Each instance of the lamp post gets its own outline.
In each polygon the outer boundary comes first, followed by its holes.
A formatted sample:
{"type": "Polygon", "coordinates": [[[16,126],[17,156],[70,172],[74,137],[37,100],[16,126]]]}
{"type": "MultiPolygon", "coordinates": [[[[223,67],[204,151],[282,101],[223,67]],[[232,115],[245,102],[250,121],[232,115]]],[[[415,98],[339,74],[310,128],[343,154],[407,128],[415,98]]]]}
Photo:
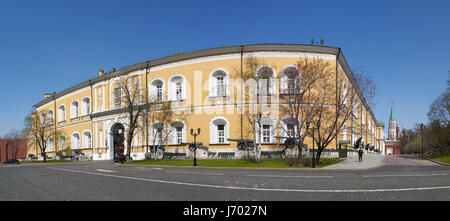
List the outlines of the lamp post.
{"type": "Polygon", "coordinates": [[[421,139],[421,154],[423,158],[423,128],[424,126],[422,122],[420,126],[421,130],[421,136],[422,134],[421,139]]]}
{"type": "Polygon", "coordinates": [[[315,153],[314,149],[315,145],[314,134],[315,128],[311,128],[313,129],[313,140],[312,138],[313,145],[312,160],[312,168],[315,168],[315,158],[314,155],[315,155],[314,151],[315,153]]]}
{"type": "Polygon", "coordinates": [[[191,148],[190,146],[192,152],[193,150],[194,152],[194,159],[193,166],[197,166],[196,157],[196,151],[197,147],[196,140],[196,135],[197,137],[200,133],[200,128],[197,129],[197,133],[194,133],[194,129],[191,128],[190,132],[192,133],[190,134],[194,136],[194,144],[191,148]]]}

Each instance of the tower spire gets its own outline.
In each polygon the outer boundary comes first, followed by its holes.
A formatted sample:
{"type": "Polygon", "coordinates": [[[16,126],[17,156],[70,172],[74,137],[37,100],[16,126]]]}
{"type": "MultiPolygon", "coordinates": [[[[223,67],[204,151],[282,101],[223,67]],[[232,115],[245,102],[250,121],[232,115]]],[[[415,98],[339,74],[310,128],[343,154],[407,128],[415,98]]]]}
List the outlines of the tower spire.
{"type": "Polygon", "coordinates": [[[393,113],[393,106],[394,102],[392,101],[391,109],[390,116],[390,120],[394,120],[393,113]]]}

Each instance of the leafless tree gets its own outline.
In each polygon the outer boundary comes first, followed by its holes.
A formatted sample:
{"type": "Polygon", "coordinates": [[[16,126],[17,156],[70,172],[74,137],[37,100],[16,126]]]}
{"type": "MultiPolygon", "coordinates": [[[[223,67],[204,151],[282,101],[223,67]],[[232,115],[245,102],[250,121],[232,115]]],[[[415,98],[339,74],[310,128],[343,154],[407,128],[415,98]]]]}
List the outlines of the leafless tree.
{"type": "Polygon", "coordinates": [[[374,97],[375,99],[376,93],[376,85],[371,76],[364,71],[363,69],[359,68],[352,71],[361,92],[366,101],[367,104],[372,110],[375,109],[376,103],[374,97]]]}
{"type": "Polygon", "coordinates": [[[275,93],[278,85],[273,72],[262,60],[252,57],[246,59],[245,67],[241,72],[236,70],[233,78],[238,79],[239,83],[234,85],[238,87],[238,101],[246,105],[241,105],[240,110],[242,115],[245,116],[250,127],[249,134],[252,134],[255,142],[254,152],[255,162],[260,162],[261,158],[262,132],[262,123],[263,117],[271,114],[271,110],[268,104],[278,99],[277,95],[275,93]]]}
{"type": "Polygon", "coordinates": [[[280,100],[281,104],[280,111],[281,118],[280,125],[281,128],[289,138],[294,138],[298,151],[298,158],[301,158],[303,145],[305,137],[310,135],[307,132],[309,128],[316,116],[317,109],[310,106],[321,103],[321,97],[316,95],[314,91],[316,89],[315,85],[328,78],[331,73],[331,70],[323,60],[315,58],[317,59],[300,59],[297,63],[296,67],[289,67],[282,71],[280,78],[281,80],[280,100]]]}
{"type": "Polygon", "coordinates": [[[59,133],[58,131],[53,129],[54,122],[53,118],[48,116],[48,112],[38,111],[34,111],[33,113],[25,118],[25,127],[24,131],[28,132],[28,148],[35,146],[39,147],[41,154],[43,157],[44,162],[46,162],[47,157],[46,153],[49,141],[53,136],[53,142],[55,142],[55,139],[59,133]]]}
{"type": "Polygon", "coordinates": [[[434,122],[436,121],[444,127],[449,126],[450,122],[450,93],[449,91],[445,91],[437,98],[436,98],[430,106],[430,108],[427,114],[428,118],[430,122],[434,122]]]}
{"type": "Polygon", "coordinates": [[[8,150],[11,151],[12,155],[12,156],[14,159],[18,159],[18,154],[20,146],[20,145],[23,141],[23,140],[21,136],[21,132],[15,129],[11,129],[10,131],[5,134],[6,144],[8,146],[8,150]]]}
{"type": "Polygon", "coordinates": [[[172,121],[173,115],[172,107],[170,102],[159,102],[155,101],[151,103],[153,103],[149,108],[148,114],[149,134],[150,143],[151,147],[151,151],[153,155],[154,160],[157,160],[158,149],[168,144],[168,140],[169,136],[168,135],[172,132],[167,125],[172,121]]]}
{"type": "Polygon", "coordinates": [[[320,61],[311,66],[301,74],[309,72],[315,72],[316,81],[312,87],[306,93],[310,98],[304,99],[308,103],[304,107],[310,113],[305,123],[308,136],[312,137],[314,143],[317,148],[317,152],[313,153],[315,157],[315,165],[319,164],[321,155],[323,151],[332,141],[336,139],[344,124],[355,115],[362,102],[360,97],[357,92],[356,89],[345,83],[344,77],[344,73],[339,72],[340,74],[336,73],[336,67],[330,63],[325,61],[320,61]]]}
{"type": "Polygon", "coordinates": [[[114,85],[114,104],[116,108],[121,108],[123,112],[127,119],[127,123],[128,129],[126,133],[127,153],[126,158],[127,160],[131,159],[131,151],[132,143],[133,139],[137,133],[139,128],[139,120],[146,119],[143,116],[145,112],[146,107],[145,100],[145,91],[140,82],[139,76],[133,76],[128,75],[119,77],[118,82],[114,85]]]}

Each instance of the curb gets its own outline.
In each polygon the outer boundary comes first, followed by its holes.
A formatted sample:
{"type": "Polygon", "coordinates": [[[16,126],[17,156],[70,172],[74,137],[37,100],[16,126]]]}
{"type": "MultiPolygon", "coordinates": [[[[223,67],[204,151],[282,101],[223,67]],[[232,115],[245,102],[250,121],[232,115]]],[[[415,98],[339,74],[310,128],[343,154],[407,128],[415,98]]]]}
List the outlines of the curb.
{"type": "Polygon", "coordinates": [[[427,158],[423,157],[421,157],[425,159],[433,162],[444,166],[450,166],[450,164],[445,163],[434,160],[427,158]]]}
{"type": "Polygon", "coordinates": [[[450,166],[450,164],[445,163],[431,159],[420,155],[413,155],[423,159],[428,160],[441,165],[446,166],[450,166]]]}
{"type": "Polygon", "coordinates": [[[295,170],[302,171],[317,171],[322,170],[320,171],[328,170],[341,171],[362,170],[368,170],[380,167],[383,165],[374,166],[376,167],[362,168],[310,168],[269,168],[247,167],[216,167],[194,166],[180,166],[158,165],[135,165],[125,164],[115,163],[115,165],[119,166],[140,167],[147,167],[168,168],[189,168],[210,169],[229,169],[234,170],[232,169],[239,170],[280,170],[297,171],[295,170]]]}

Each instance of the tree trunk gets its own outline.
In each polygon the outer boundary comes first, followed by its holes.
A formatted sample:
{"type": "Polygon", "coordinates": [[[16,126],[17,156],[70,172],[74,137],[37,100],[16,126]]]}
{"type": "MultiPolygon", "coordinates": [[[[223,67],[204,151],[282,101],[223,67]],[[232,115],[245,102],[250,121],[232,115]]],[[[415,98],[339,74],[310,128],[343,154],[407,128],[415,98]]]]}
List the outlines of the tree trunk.
{"type": "MultiPolygon", "coordinates": [[[[128,138],[127,141],[127,148],[126,161],[130,161],[131,159],[131,147],[132,139],[128,138]]],[[[130,138],[130,135],[129,136],[130,138]]]]}
{"type": "Polygon", "coordinates": [[[323,151],[323,149],[322,148],[318,148],[317,151],[317,153],[315,157],[315,164],[316,166],[319,165],[321,154],[323,151]]]}

